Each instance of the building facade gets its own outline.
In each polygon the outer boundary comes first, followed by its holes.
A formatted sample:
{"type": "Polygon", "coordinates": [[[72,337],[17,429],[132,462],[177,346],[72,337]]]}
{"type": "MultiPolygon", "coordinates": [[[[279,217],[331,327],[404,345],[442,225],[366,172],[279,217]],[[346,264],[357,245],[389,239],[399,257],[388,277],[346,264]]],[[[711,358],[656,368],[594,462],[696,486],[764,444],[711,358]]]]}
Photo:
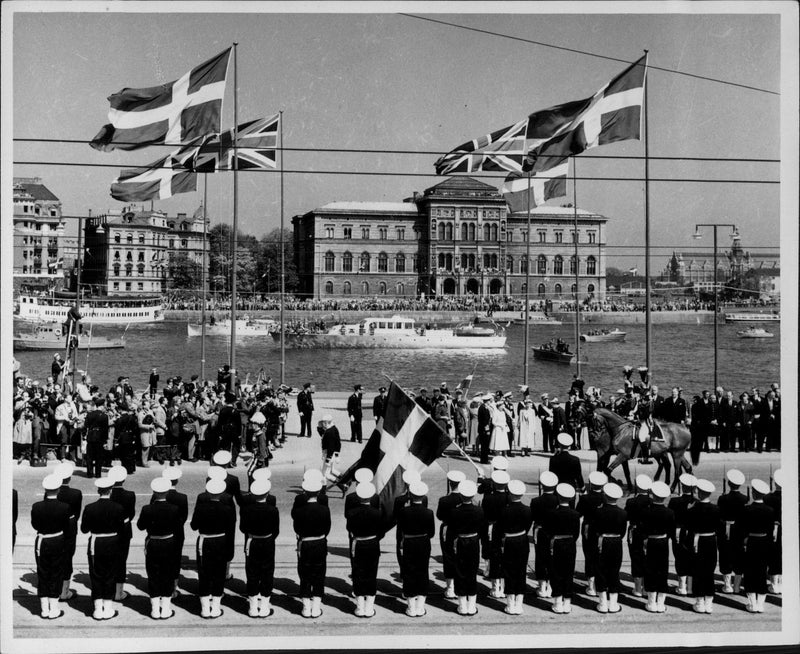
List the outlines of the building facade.
{"type": "Polygon", "coordinates": [[[38,280],[52,282],[63,278],[63,263],[62,240],[64,236],[65,224],[60,201],[42,182],[41,178],[13,178],[13,276],[22,282],[38,280]]]}
{"type": "Polygon", "coordinates": [[[399,203],[334,202],[293,218],[295,258],[302,296],[320,299],[353,296],[415,297],[421,295],[452,296],[524,296],[528,266],[532,299],[570,300],[574,295],[576,266],[578,274],[577,290],[580,300],[603,300],[605,292],[605,216],[571,207],[537,207],[530,215],[530,245],[527,213],[509,213],[504,199],[495,187],[465,176],[455,176],[399,203]]]}

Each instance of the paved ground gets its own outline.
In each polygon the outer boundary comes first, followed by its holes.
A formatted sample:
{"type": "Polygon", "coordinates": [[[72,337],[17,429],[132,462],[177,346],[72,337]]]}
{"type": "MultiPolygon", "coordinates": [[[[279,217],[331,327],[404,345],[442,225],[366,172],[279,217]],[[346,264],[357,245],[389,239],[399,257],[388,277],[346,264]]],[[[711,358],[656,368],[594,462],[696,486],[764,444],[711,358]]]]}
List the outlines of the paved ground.
{"type": "MultiPolygon", "coordinates": [[[[579,553],[576,595],[571,616],[560,616],[550,612],[550,600],[538,600],[530,587],[525,597],[525,616],[513,617],[502,613],[503,603],[488,596],[488,585],[484,580],[478,598],[479,614],[468,619],[457,614],[455,602],[444,599],[439,544],[434,539],[431,594],[426,617],[414,620],[405,616],[394,550],[394,531],[383,540],[376,617],[369,621],[352,616],[346,534],[339,491],[331,490],[332,531],[330,539],[324,615],[317,621],[301,618],[294,537],[288,512],[305,468],[319,466],[319,438],[299,439],[292,435],[273,461],[273,487],[281,513],[281,533],[277,541],[274,616],[260,621],[247,617],[241,533],[237,542],[236,556],[232,568],[235,578],[228,583],[223,601],[225,616],[208,622],[199,617],[191,531],[187,528],[180,596],[175,600],[176,616],[167,622],[150,620],[143,552],[143,535],[134,529],[126,588],[131,594],[115,620],[99,623],[92,620],[85,537],[79,536],[73,587],[79,595],[65,607],[65,616],[53,622],[40,619],[35,588],[34,535],[29,524],[30,506],[40,495],[44,468],[14,467],[14,486],[20,494],[19,533],[13,560],[14,635],[18,638],[199,637],[237,636],[305,637],[304,646],[311,646],[310,636],[402,635],[418,646],[431,634],[587,634],[613,632],[744,632],[780,630],[781,598],[770,596],[764,615],[747,614],[742,596],[718,596],[713,617],[693,613],[690,599],[670,596],[667,614],[656,617],[643,611],[644,600],[627,595],[622,598],[623,610],[619,615],[603,616],[595,611],[595,600],[584,595],[583,560],[579,553]]],[[[725,470],[736,466],[749,477],[769,478],[770,471],[779,466],[779,455],[705,454],[695,473],[712,480],[720,491],[725,470]]],[[[460,456],[448,453],[422,476],[430,488],[430,502],[433,507],[445,490],[444,469],[457,468],[474,475],[474,468],[460,456]]],[[[511,459],[511,477],[524,480],[533,494],[540,470],[548,468],[546,455],[511,459]]],[[[206,464],[185,463],[179,488],[190,496],[190,513],[194,498],[202,488],[206,464]]],[[[137,493],[138,506],[149,500],[149,481],[161,472],[161,466],[151,463],[151,470],[139,469],[125,484],[137,493]]],[[[357,459],[360,447],[346,441],[349,431],[343,411],[334,413],[344,436],[343,466],[357,459]]],[[[84,493],[84,504],[95,499],[93,483],[81,473],[73,481],[84,493]]],[[[585,475],[594,467],[594,453],[581,453],[585,475]]],[[[244,467],[240,464],[236,473],[244,480],[244,467]]],[[[373,421],[365,421],[364,432],[368,434],[373,421]]],[[[296,424],[289,422],[289,434],[296,433],[296,424]]],[[[624,575],[625,586],[631,588],[630,576],[624,575]]],[[[654,466],[642,466],[642,471],[654,472],[654,466]]],[[[630,570],[626,556],[622,572],[630,570]]]]}

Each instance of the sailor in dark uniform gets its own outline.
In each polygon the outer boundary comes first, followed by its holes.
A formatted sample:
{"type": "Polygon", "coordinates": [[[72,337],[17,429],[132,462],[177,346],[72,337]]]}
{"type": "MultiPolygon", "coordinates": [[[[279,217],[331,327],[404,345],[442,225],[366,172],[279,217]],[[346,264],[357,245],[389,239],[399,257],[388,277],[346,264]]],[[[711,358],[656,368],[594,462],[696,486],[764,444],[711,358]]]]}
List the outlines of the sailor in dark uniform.
{"type": "Polygon", "coordinates": [[[224,479],[226,486],[226,492],[233,497],[237,505],[241,504],[242,494],[240,480],[236,475],[231,473],[230,468],[232,457],[230,451],[224,450],[219,450],[212,457],[214,465],[225,469],[226,475],[224,479]]]}
{"type": "Polygon", "coordinates": [[[641,474],[636,477],[636,494],[627,500],[625,507],[629,523],[628,534],[628,547],[631,564],[631,575],[634,581],[633,595],[637,597],[643,597],[645,568],[643,547],[644,535],[641,526],[642,513],[652,504],[649,492],[653,482],[647,475],[641,474]]]}
{"type": "Polygon", "coordinates": [[[347,404],[347,411],[351,425],[351,441],[354,442],[362,443],[362,420],[363,416],[362,407],[362,386],[359,384],[354,386],[354,392],[349,396],[347,404]]]}
{"type": "MultiPolygon", "coordinates": [[[[229,526],[225,529],[225,557],[226,563],[224,576],[226,580],[231,578],[230,569],[230,564],[234,556],[235,544],[236,506],[235,493],[237,489],[231,487],[228,480],[230,476],[224,468],[216,465],[213,465],[208,468],[207,475],[208,480],[215,480],[222,481],[225,486],[219,498],[220,502],[229,506],[233,509],[233,524],[229,526]]],[[[210,493],[206,492],[199,495],[196,503],[199,504],[212,499],[210,493]]]]}
{"type": "Polygon", "coordinates": [[[751,480],[752,502],[742,509],[741,515],[735,526],[744,543],[743,568],[743,582],[747,596],[747,611],[761,614],[764,610],[767,591],[767,578],[769,558],[773,543],[773,532],[776,518],[774,509],[765,503],[764,499],[769,493],[769,485],[761,479],[751,480]]]}
{"type": "Polygon", "coordinates": [[[33,504],[31,511],[31,525],[37,533],[35,544],[35,552],[37,579],[37,594],[40,599],[42,617],[52,619],[60,617],[64,612],[58,608],[59,597],[62,593],[64,568],[67,555],[66,544],[66,534],[71,530],[70,507],[57,499],[57,494],[62,482],[60,476],[51,474],[44,478],[42,485],[45,492],[44,499],[33,504]]]}
{"type": "Polygon", "coordinates": [[[112,479],[105,477],[94,480],[99,494],[99,499],[84,508],[81,520],[81,532],[89,534],[88,553],[89,572],[91,584],[91,593],[94,604],[93,618],[97,620],[111,619],[117,615],[113,605],[116,588],[115,582],[119,564],[120,550],[120,534],[124,528],[125,511],[122,506],[110,499],[111,489],[114,483],[112,479]]]}
{"type": "MultiPolygon", "coordinates": [[[[346,520],[351,510],[361,505],[361,503],[354,487],[352,490],[345,495],[344,502],[344,516],[346,520]]],[[[354,474],[354,479],[357,485],[363,483],[372,483],[374,476],[373,472],[368,468],[358,468],[354,474]]],[[[375,495],[371,499],[370,504],[376,508],[380,508],[379,496],[375,495]]]]}
{"type": "MultiPolygon", "coordinates": [[[[275,544],[279,531],[279,513],[274,501],[274,497],[270,495],[271,483],[268,479],[261,477],[254,480],[249,489],[248,501],[241,507],[240,528],[245,537],[245,565],[248,601],[249,601],[248,616],[253,617],[267,617],[273,613],[270,603],[274,580],[275,558],[275,544]]],[[[270,468],[259,468],[266,471],[270,468]]]]}
{"type": "Polygon", "coordinates": [[[437,507],[436,517],[441,523],[439,533],[439,540],[442,553],[443,571],[446,586],[443,596],[448,599],[453,599],[457,598],[454,588],[454,554],[452,548],[447,545],[447,533],[450,515],[452,511],[461,501],[461,497],[458,492],[458,485],[467,478],[461,470],[450,470],[447,474],[447,480],[448,494],[440,497],[437,507]]]}
{"type": "Polygon", "coordinates": [[[63,572],[64,576],[60,598],[61,601],[67,601],[75,597],[75,591],[70,589],[71,578],[73,573],[73,560],[76,549],[76,543],[78,528],[78,520],[81,514],[82,502],[82,492],[78,489],[69,487],[70,480],[75,466],[69,461],[65,461],[57,465],[53,473],[61,478],[61,485],[57,494],[57,499],[67,504],[70,508],[70,529],[65,534],[65,559],[63,572]]]}
{"type": "Polygon", "coordinates": [[[150,503],[143,506],[137,523],[137,528],[147,532],[145,543],[145,563],[148,580],[148,592],[151,602],[151,618],[156,619],[168,619],[174,615],[171,603],[173,590],[175,551],[177,545],[175,532],[183,530],[183,523],[180,516],[180,509],[175,505],[167,501],[167,494],[172,488],[170,480],[163,477],[152,479],[151,486],[153,495],[150,503]]]}
{"type": "Polygon", "coordinates": [[[537,597],[542,598],[548,598],[552,596],[552,590],[549,571],[550,549],[550,542],[545,527],[547,517],[549,513],[557,508],[559,503],[555,491],[558,481],[556,475],[549,471],[543,471],[540,475],[539,482],[541,491],[541,495],[532,499],[530,505],[533,524],[533,537],[535,560],[534,572],[538,584],[537,597]]]}
{"type": "Polygon", "coordinates": [[[602,471],[592,471],[589,476],[590,491],[580,496],[576,508],[582,519],[581,539],[585,562],[585,573],[587,581],[587,596],[597,596],[596,586],[597,542],[596,537],[592,536],[590,528],[595,511],[604,503],[603,488],[608,481],[607,477],[602,471]]]}
{"type": "Polygon", "coordinates": [[[688,582],[691,571],[691,559],[690,540],[687,533],[686,522],[687,511],[695,501],[694,492],[697,481],[695,477],[687,472],[680,476],[679,480],[682,492],[679,496],[671,498],[668,503],[668,507],[672,510],[675,516],[676,532],[673,542],[673,551],[675,570],[678,577],[678,585],[676,589],[676,594],[686,597],[689,593],[688,582]]]}
{"type": "MultiPolygon", "coordinates": [[[[411,500],[411,496],[408,490],[411,484],[421,481],[421,475],[417,470],[411,469],[403,470],[402,479],[405,489],[395,497],[393,505],[392,514],[387,521],[387,530],[396,525],[397,516],[402,508],[410,504],[411,500]]],[[[401,545],[400,532],[396,529],[396,556],[401,576],[403,571],[402,566],[401,545]]],[[[423,505],[427,508],[427,496],[423,500],[423,505]]]]}
{"type": "Polygon", "coordinates": [[[530,552],[528,533],[532,525],[531,508],[521,502],[526,490],[525,484],[519,480],[511,480],[508,484],[508,503],[501,508],[494,529],[493,538],[499,550],[503,579],[503,590],[506,596],[507,604],[504,611],[511,615],[522,615],[528,561],[530,552]]]}
{"type": "Polygon", "coordinates": [[[428,490],[427,485],[420,481],[409,485],[410,504],[402,507],[396,517],[401,546],[403,590],[407,603],[406,616],[419,617],[426,615],[425,605],[430,581],[429,576],[429,565],[431,549],[431,539],[435,533],[435,527],[433,511],[425,506],[428,490]]]}
{"type": "Polygon", "coordinates": [[[122,488],[128,472],[121,466],[114,466],[109,470],[108,475],[114,482],[111,492],[111,499],[119,504],[124,510],[124,527],[120,534],[118,566],[115,582],[116,590],[114,600],[118,602],[127,599],[128,593],[124,591],[124,584],[127,572],[127,563],[132,537],[132,527],[131,523],[135,516],[136,497],[135,492],[122,488]]]}
{"type": "Polygon", "coordinates": [[[589,536],[597,542],[597,554],[595,587],[600,599],[596,609],[602,613],[618,613],[621,609],[617,599],[621,588],[620,573],[623,551],[622,543],[627,529],[627,513],[616,504],[622,496],[622,490],[616,483],[606,483],[603,488],[604,504],[595,510],[589,528],[589,536]]]}
{"type": "MultiPolygon", "coordinates": [[[[247,492],[242,492],[240,507],[243,508],[247,505],[261,500],[261,496],[252,493],[252,487],[256,482],[269,481],[271,486],[271,480],[272,472],[270,468],[265,467],[255,469],[249,477],[249,484],[247,492]]],[[[269,492],[266,496],[266,503],[272,506],[277,506],[277,498],[269,492]]]]}
{"type": "Polygon", "coordinates": [[[212,478],[207,481],[205,488],[206,497],[202,500],[198,497],[190,524],[192,529],[198,532],[196,548],[198,577],[198,592],[201,604],[201,618],[216,618],[222,615],[221,600],[224,590],[229,535],[235,530],[236,514],[232,501],[222,501],[225,494],[225,481],[220,478],[212,478]]]}
{"type": "Polygon", "coordinates": [[[179,525],[176,525],[174,532],[174,546],[173,550],[174,562],[169,567],[174,579],[172,597],[176,596],[179,583],[183,548],[185,540],[184,526],[188,519],[188,499],[187,495],[178,491],[177,486],[182,475],[181,467],[172,466],[164,468],[161,476],[171,482],[171,487],[166,494],[166,501],[178,508],[178,515],[179,525]]]}
{"type": "Polygon", "coordinates": [[[381,510],[371,505],[371,500],[376,494],[375,486],[370,482],[361,482],[356,488],[356,494],[359,500],[359,505],[353,508],[347,516],[346,525],[351,545],[351,562],[353,593],[357,602],[355,612],[356,617],[370,618],[375,616],[374,602],[376,593],[377,576],[380,554],[380,541],[384,534],[383,516],[381,510]]]}
{"type": "Polygon", "coordinates": [[[556,438],[556,452],[550,459],[548,469],[558,477],[559,483],[564,483],[568,484],[578,491],[583,492],[585,486],[581,468],[580,459],[574,455],[570,454],[568,450],[572,446],[573,440],[571,436],[565,432],[560,432],[556,438]]]}
{"type": "Polygon", "coordinates": [[[510,480],[509,474],[504,470],[493,470],[491,477],[491,481],[493,488],[491,493],[484,494],[481,506],[487,526],[486,535],[482,543],[483,558],[486,562],[485,570],[487,578],[491,581],[490,597],[501,599],[505,597],[504,586],[504,578],[502,562],[502,541],[494,535],[496,525],[502,511],[508,503],[508,492],[507,485],[510,480]]]}
{"type": "Polygon", "coordinates": [[[491,394],[486,394],[481,397],[482,403],[478,408],[477,413],[477,441],[480,451],[480,463],[485,464],[489,464],[489,459],[492,423],[492,411],[490,407],[489,402],[493,399],[491,394]]]}
{"type": "Polygon", "coordinates": [[[308,618],[316,618],[322,615],[321,605],[326,571],[327,547],[327,539],[331,526],[330,510],[327,505],[320,502],[318,496],[323,486],[322,477],[312,474],[301,483],[307,499],[300,505],[293,509],[293,526],[298,542],[298,573],[300,581],[300,595],[303,603],[302,616],[308,618]]]}
{"type": "Polygon", "coordinates": [[[719,507],[711,502],[710,498],[715,489],[714,483],[700,478],[697,482],[697,501],[687,510],[686,524],[692,555],[692,583],[693,593],[696,598],[693,610],[699,613],[712,613],[715,591],[714,574],[717,564],[717,542],[724,534],[723,524],[721,520],[719,507]]]}
{"type": "Polygon", "coordinates": [[[777,595],[782,595],[782,494],[783,476],[782,469],[778,468],[773,475],[773,482],[775,489],[764,498],[765,504],[772,507],[775,513],[775,526],[773,536],[773,545],[770,555],[768,569],[768,591],[777,595]]]}
{"type": "Polygon", "coordinates": [[[726,472],[728,491],[718,498],[717,505],[720,510],[720,518],[722,522],[722,532],[718,541],[719,570],[723,577],[723,587],[721,592],[726,594],[739,593],[741,588],[742,568],[742,539],[737,532],[735,525],[748,501],[746,496],[739,489],[745,482],[745,477],[743,473],[735,468],[726,472]]]}
{"type": "Polygon", "coordinates": [[[656,613],[664,613],[666,596],[668,588],[669,554],[669,541],[674,540],[675,530],[675,519],[673,511],[665,505],[670,493],[669,487],[663,482],[653,482],[651,489],[652,502],[641,512],[637,529],[643,538],[644,572],[644,588],[647,594],[646,611],[656,613]]]}
{"type": "MultiPolygon", "coordinates": [[[[323,473],[317,469],[309,469],[304,472],[303,481],[312,480],[318,480],[321,487],[319,491],[313,494],[316,498],[318,504],[328,507],[328,499],[325,486],[325,481],[323,473]]],[[[293,501],[291,512],[292,519],[294,519],[296,512],[302,507],[306,505],[312,494],[303,490],[301,484],[301,492],[296,495],[293,501]]]]}
{"type": "Polygon", "coordinates": [[[481,508],[473,503],[473,499],[477,493],[477,485],[472,480],[465,480],[458,485],[458,492],[462,501],[451,511],[447,531],[447,546],[454,551],[454,587],[459,603],[457,611],[461,615],[476,615],[477,576],[480,562],[480,543],[486,532],[486,524],[481,508]]]}
{"type": "Polygon", "coordinates": [[[554,602],[552,609],[554,613],[565,614],[570,613],[576,553],[576,543],[580,533],[580,515],[570,505],[575,495],[575,490],[570,484],[559,483],[556,489],[558,500],[558,507],[547,514],[544,528],[549,540],[550,551],[549,570],[554,602]]]}

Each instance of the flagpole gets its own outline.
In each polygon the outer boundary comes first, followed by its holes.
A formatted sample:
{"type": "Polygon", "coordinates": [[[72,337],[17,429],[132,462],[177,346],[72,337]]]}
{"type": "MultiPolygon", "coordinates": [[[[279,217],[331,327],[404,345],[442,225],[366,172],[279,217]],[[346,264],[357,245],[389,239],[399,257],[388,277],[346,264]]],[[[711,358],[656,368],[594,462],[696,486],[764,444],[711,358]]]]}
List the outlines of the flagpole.
{"type": "MultiPolygon", "coordinates": [[[[236,371],[236,323],[237,287],[236,283],[237,271],[237,249],[238,213],[238,165],[237,148],[238,106],[237,59],[237,50],[238,42],[233,42],[234,80],[234,116],[232,145],[233,149],[233,224],[231,241],[232,245],[231,264],[231,335],[229,365],[232,370],[236,371]]],[[[236,373],[233,372],[233,389],[235,393],[235,383],[236,373]]]]}
{"type": "Polygon", "coordinates": [[[575,320],[576,356],[577,376],[579,379],[581,375],[580,342],[580,312],[579,289],[579,261],[578,240],[579,236],[578,227],[577,197],[576,186],[576,159],[573,155],[572,159],[573,181],[573,203],[574,225],[575,234],[574,237],[575,274],[575,301],[576,305],[575,320]]]}
{"type": "Polygon", "coordinates": [[[525,322],[524,336],[523,383],[526,387],[529,383],[529,338],[530,322],[529,318],[530,306],[530,253],[531,231],[531,171],[528,171],[527,208],[527,226],[526,249],[525,304],[524,318],[525,322]]]}
{"type": "MultiPolygon", "coordinates": [[[[650,225],[649,202],[649,151],[647,93],[646,74],[647,58],[645,62],[644,92],[644,136],[645,160],[645,279],[646,284],[645,293],[646,309],[645,313],[646,323],[646,360],[645,364],[649,372],[651,385],[653,378],[653,370],[651,364],[651,292],[650,269],[650,225]]],[[[649,51],[645,49],[646,57],[649,51]]]]}
{"type": "Polygon", "coordinates": [[[282,386],[285,382],[285,326],[284,319],[285,297],[285,256],[284,233],[284,169],[283,128],[283,111],[279,111],[280,123],[279,127],[280,131],[281,162],[280,175],[280,254],[281,276],[280,299],[280,383],[282,386]]]}
{"type": "Polygon", "coordinates": [[[201,264],[201,290],[202,294],[201,317],[201,336],[200,369],[200,379],[204,382],[206,378],[205,375],[205,364],[206,360],[205,353],[206,321],[206,250],[207,228],[207,172],[203,174],[204,183],[203,216],[203,234],[201,264]]]}

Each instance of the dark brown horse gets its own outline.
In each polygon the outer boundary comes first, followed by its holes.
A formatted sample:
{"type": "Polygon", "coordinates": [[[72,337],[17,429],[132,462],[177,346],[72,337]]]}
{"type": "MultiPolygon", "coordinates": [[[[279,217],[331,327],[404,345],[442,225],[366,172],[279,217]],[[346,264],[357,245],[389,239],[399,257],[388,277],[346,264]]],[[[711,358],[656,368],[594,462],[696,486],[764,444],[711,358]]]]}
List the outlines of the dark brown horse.
{"type": "MultiPolygon", "coordinates": [[[[604,408],[598,408],[585,416],[590,435],[590,446],[598,453],[598,468],[610,476],[615,468],[622,464],[629,490],[632,486],[628,466],[628,462],[638,441],[635,424],[604,408]]],[[[671,488],[674,490],[682,470],[692,472],[692,464],[684,457],[691,443],[690,430],[683,425],[655,420],[656,424],[663,436],[663,440],[656,440],[651,437],[650,448],[651,456],[660,464],[654,479],[658,480],[661,470],[665,470],[665,482],[669,485],[671,468],[674,464],[675,473],[671,488]]]]}

